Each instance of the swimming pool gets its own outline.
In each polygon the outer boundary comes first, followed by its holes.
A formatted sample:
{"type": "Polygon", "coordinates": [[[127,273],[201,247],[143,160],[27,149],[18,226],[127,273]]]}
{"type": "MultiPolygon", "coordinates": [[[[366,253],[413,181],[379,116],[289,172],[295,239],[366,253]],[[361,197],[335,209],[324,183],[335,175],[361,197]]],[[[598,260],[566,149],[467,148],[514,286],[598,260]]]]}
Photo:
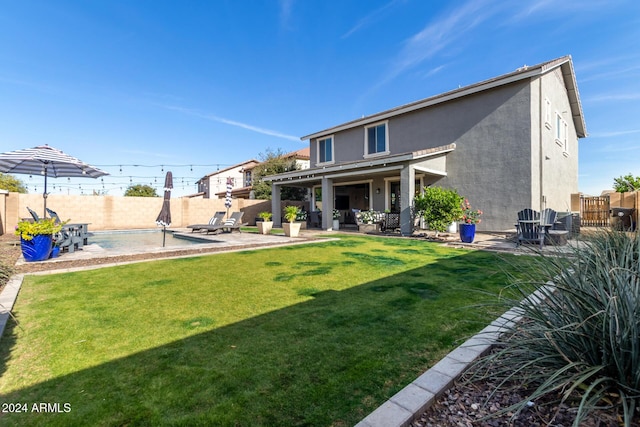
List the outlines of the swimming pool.
{"type": "MultiPolygon", "coordinates": [[[[88,244],[95,244],[105,249],[121,249],[125,248],[130,249],[146,247],[162,247],[163,241],[163,235],[162,230],[125,230],[123,231],[100,231],[92,232],[88,240],[88,244]]],[[[165,243],[165,247],[191,246],[206,243],[212,243],[214,242],[195,238],[194,239],[180,238],[175,237],[172,232],[167,231],[165,243]]]]}

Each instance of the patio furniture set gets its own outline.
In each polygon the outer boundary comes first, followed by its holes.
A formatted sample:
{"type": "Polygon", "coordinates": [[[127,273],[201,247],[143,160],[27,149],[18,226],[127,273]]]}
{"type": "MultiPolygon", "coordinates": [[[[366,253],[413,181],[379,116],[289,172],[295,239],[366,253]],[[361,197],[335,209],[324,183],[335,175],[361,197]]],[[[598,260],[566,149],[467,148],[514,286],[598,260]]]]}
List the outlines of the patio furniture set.
{"type": "MultiPolygon", "coordinates": [[[[61,231],[53,237],[57,247],[59,247],[61,252],[64,251],[72,253],[77,249],[82,249],[84,245],[88,244],[89,233],[88,229],[89,223],[66,223],[65,225],[56,212],[48,208],[45,208],[50,217],[54,219],[56,224],[63,224],[61,231]]],[[[34,221],[39,221],[40,218],[35,211],[34,211],[28,207],[27,208],[34,221]]]]}
{"type": "Polygon", "coordinates": [[[544,244],[563,245],[567,244],[567,240],[570,232],[562,223],[557,221],[557,211],[548,208],[540,212],[528,208],[517,212],[518,220],[516,224],[517,246],[519,246],[523,243],[538,243],[541,249],[544,244]]]}

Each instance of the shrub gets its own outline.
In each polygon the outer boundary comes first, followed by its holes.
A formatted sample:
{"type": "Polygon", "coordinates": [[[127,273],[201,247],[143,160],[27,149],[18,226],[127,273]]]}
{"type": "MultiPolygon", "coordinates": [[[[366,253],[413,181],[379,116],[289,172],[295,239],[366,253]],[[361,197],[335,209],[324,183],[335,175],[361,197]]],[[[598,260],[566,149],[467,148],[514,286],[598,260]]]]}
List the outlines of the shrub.
{"type": "Polygon", "coordinates": [[[25,240],[32,240],[35,235],[52,235],[61,231],[63,223],[59,225],[54,218],[47,218],[32,222],[30,221],[20,221],[16,227],[15,234],[25,240]]]}
{"type": "Polygon", "coordinates": [[[297,217],[299,212],[299,208],[297,206],[291,205],[290,206],[286,206],[284,209],[284,217],[287,221],[291,223],[295,221],[297,217]]]}
{"type": "Polygon", "coordinates": [[[425,219],[429,229],[441,232],[444,232],[451,223],[458,220],[462,217],[462,206],[463,199],[455,190],[438,187],[425,187],[423,193],[414,198],[414,206],[417,213],[425,219]]]}
{"type": "Polygon", "coordinates": [[[260,212],[258,215],[259,218],[263,219],[263,221],[271,221],[272,217],[272,213],[267,211],[263,211],[265,212],[260,212]]]}
{"type": "Polygon", "coordinates": [[[493,377],[516,386],[532,386],[531,391],[523,401],[503,410],[519,412],[531,401],[547,396],[560,395],[565,404],[571,405],[577,397],[575,426],[581,425],[587,415],[595,409],[604,406],[621,414],[626,426],[630,425],[640,403],[640,236],[613,231],[608,231],[594,236],[566,254],[557,253],[535,257],[534,268],[527,268],[524,278],[513,282],[514,298],[502,298],[505,308],[516,307],[522,315],[522,320],[508,328],[495,353],[480,359],[473,371],[478,372],[471,381],[486,371],[493,377]],[[529,295],[537,289],[537,304],[529,295]]]}

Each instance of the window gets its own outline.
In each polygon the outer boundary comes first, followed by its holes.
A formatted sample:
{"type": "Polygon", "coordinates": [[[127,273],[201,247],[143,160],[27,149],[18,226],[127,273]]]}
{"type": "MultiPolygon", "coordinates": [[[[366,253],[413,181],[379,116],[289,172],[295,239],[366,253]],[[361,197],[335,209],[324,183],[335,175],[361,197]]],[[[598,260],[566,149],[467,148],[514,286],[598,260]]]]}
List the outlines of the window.
{"type": "Polygon", "coordinates": [[[321,139],[318,140],[318,163],[329,163],[333,162],[333,136],[321,139]]]}
{"type": "Polygon", "coordinates": [[[551,129],[552,124],[551,123],[551,103],[549,99],[545,98],[545,111],[544,109],[545,126],[549,129],[551,129]]]}
{"type": "Polygon", "coordinates": [[[568,126],[567,122],[563,119],[559,113],[556,113],[556,129],[555,142],[563,148],[563,154],[568,155],[569,151],[568,136],[568,126]]]}
{"type": "Polygon", "coordinates": [[[244,182],[245,180],[244,186],[247,187],[248,187],[252,185],[252,171],[250,170],[246,171],[245,172],[245,177],[244,182]]]}
{"type": "Polygon", "coordinates": [[[369,127],[365,128],[365,156],[388,153],[389,150],[388,145],[388,141],[387,122],[373,125],[369,127]]]}

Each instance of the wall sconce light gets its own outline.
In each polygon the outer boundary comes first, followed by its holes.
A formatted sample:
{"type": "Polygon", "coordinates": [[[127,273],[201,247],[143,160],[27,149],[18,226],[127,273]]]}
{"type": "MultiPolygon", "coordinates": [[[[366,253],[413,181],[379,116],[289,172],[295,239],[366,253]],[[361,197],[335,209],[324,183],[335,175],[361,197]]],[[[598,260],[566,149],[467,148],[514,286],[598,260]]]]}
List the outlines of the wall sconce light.
{"type": "Polygon", "coordinates": [[[376,194],[380,194],[380,190],[381,192],[380,188],[377,188],[376,190],[376,194]]]}

